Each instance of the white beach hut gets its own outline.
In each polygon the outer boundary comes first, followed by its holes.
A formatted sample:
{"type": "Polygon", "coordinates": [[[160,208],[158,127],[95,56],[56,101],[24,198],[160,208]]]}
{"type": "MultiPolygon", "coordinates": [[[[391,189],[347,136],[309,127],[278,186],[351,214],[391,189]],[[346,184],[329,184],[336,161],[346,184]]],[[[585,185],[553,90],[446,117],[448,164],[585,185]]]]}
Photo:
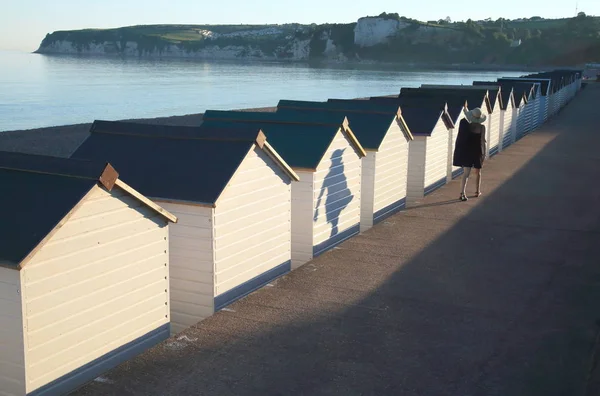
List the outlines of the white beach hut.
{"type": "Polygon", "coordinates": [[[500,110],[502,106],[499,87],[494,85],[489,86],[475,85],[431,85],[423,84],[420,88],[429,89],[453,90],[457,91],[464,90],[470,90],[474,93],[479,93],[481,98],[471,95],[465,98],[467,102],[469,108],[480,107],[485,113],[487,117],[486,125],[487,133],[486,138],[488,150],[488,156],[494,155],[498,152],[500,141],[500,110]]]}
{"type": "MultiPolygon", "coordinates": [[[[413,206],[426,195],[445,185],[448,180],[448,165],[451,143],[451,132],[454,126],[445,108],[444,103],[435,99],[413,101],[412,106],[408,100],[402,102],[402,115],[414,138],[409,145],[408,179],[407,196],[407,206],[413,206]]],[[[380,98],[370,98],[371,101],[385,103],[380,98]]]]}
{"type": "Polygon", "coordinates": [[[347,116],[351,129],[367,153],[362,160],[361,183],[361,211],[360,230],[364,231],[405,207],[407,188],[408,154],[409,144],[413,137],[402,116],[398,105],[385,106],[362,100],[351,100],[336,102],[316,102],[281,100],[278,104],[277,113],[300,119],[310,119],[318,112],[335,112],[347,116]]]}
{"type": "Polygon", "coordinates": [[[142,192],[179,217],[179,221],[170,230],[171,286],[171,320],[173,332],[179,332],[289,271],[291,266],[291,191],[291,185],[298,177],[270,145],[258,128],[231,130],[201,130],[190,127],[177,127],[119,122],[96,121],[92,127],[90,136],[72,156],[78,158],[107,159],[123,170],[142,192]]]}
{"type": "Polygon", "coordinates": [[[315,114],[311,120],[303,120],[275,113],[234,111],[209,111],[204,112],[203,122],[200,128],[228,128],[234,125],[259,126],[273,146],[299,176],[299,182],[292,184],[292,211],[291,222],[292,268],[296,268],[317,256],[331,249],[360,231],[361,185],[361,159],[367,154],[350,128],[346,118],[338,114],[315,114]]]}
{"type": "MultiPolygon", "coordinates": [[[[22,154],[0,152],[0,204],[6,209],[0,227],[0,394],[9,396],[66,394],[112,368],[168,338],[170,322],[169,307],[169,283],[168,224],[178,219],[123,182],[110,164],[22,154]]],[[[169,180],[161,180],[161,184],[169,184],[169,180]]]]}

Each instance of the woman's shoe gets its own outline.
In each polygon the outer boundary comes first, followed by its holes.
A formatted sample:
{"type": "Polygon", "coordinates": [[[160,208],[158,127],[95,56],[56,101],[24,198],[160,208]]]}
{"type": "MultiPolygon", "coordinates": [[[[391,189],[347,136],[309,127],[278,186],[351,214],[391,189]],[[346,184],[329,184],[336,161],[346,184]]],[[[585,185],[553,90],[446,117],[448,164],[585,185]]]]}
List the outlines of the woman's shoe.
{"type": "Polygon", "coordinates": [[[463,193],[461,193],[460,196],[460,200],[463,201],[463,202],[468,200],[467,196],[463,193]]]}
{"type": "Polygon", "coordinates": [[[480,191],[478,191],[475,193],[475,197],[480,197],[482,195],[480,191]]]}

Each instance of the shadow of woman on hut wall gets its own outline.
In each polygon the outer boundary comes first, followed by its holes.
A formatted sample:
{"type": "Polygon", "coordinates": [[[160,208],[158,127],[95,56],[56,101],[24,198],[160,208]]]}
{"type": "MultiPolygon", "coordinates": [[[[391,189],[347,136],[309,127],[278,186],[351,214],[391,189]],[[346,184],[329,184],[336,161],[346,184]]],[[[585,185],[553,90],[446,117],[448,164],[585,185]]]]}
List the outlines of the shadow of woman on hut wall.
{"type": "Polygon", "coordinates": [[[352,201],[354,197],[348,187],[347,178],[345,174],[345,169],[343,161],[343,155],[346,149],[338,149],[333,152],[330,159],[331,163],[329,170],[324,179],[317,201],[313,221],[317,222],[319,218],[319,208],[321,204],[323,196],[326,195],[325,202],[325,213],[327,220],[331,225],[331,230],[330,237],[336,236],[339,232],[338,226],[341,213],[352,201]]]}

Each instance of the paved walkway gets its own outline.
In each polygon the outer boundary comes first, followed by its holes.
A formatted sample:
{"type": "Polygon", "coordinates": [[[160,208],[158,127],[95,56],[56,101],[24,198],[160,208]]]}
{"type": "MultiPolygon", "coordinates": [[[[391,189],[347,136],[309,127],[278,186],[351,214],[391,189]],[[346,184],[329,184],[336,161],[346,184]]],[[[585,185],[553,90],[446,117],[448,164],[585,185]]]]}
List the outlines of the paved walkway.
{"type": "Polygon", "coordinates": [[[79,395],[432,395],[489,396],[584,395],[592,365],[592,350],[599,330],[600,306],[600,135],[597,125],[600,89],[592,84],[547,125],[488,161],[484,170],[483,197],[458,203],[459,181],[455,181],[424,199],[419,207],[403,212],[239,302],[136,359],[121,366],[79,391],[79,395]]]}

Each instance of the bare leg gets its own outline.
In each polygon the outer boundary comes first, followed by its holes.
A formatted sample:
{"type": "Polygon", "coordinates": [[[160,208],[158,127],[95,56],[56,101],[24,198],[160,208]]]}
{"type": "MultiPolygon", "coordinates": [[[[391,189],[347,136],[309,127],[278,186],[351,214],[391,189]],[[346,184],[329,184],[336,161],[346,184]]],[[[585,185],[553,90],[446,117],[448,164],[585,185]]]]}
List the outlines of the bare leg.
{"type": "Polygon", "coordinates": [[[466,188],[469,176],[470,176],[471,170],[473,168],[469,167],[463,167],[463,175],[461,187],[461,200],[463,196],[466,197],[466,188]]]}
{"type": "Polygon", "coordinates": [[[481,194],[481,169],[475,169],[476,175],[476,186],[477,184],[476,196],[480,196],[481,194]]]}

